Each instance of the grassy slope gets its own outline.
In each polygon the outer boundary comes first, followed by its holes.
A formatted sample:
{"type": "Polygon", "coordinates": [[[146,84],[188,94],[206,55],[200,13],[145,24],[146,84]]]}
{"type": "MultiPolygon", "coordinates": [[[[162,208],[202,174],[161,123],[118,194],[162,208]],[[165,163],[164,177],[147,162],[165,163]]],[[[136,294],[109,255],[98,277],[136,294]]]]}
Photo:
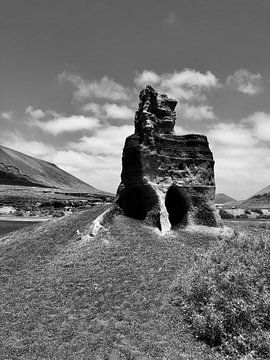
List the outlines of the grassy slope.
{"type": "Polygon", "coordinates": [[[94,238],[83,240],[77,231],[86,232],[90,222],[107,207],[101,206],[81,213],[22,230],[2,239],[0,258],[1,289],[0,322],[0,359],[58,359],[98,359],[132,359],[136,360],[165,359],[171,360],[192,359],[218,359],[218,355],[203,345],[195,341],[181,317],[179,309],[170,305],[168,300],[171,285],[179,268],[192,265],[194,250],[207,248],[215,238],[207,236],[187,234],[182,232],[176,236],[162,237],[138,221],[120,216],[104,231],[103,230],[94,238]]]}

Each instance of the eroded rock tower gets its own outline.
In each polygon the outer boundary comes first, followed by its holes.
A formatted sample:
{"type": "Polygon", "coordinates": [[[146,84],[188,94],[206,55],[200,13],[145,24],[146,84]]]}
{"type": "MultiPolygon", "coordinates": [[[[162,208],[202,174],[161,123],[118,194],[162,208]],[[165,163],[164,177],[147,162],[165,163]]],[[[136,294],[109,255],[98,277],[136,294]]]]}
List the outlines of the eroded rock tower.
{"type": "Polygon", "coordinates": [[[177,101],[169,98],[165,95],[159,94],[149,85],[140,92],[140,99],[139,108],[135,115],[135,133],[127,138],[123,149],[121,182],[117,192],[117,202],[123,211],[125,215],[137,219],[145,220],[150,224],[156,226],[162,231],[180,226],[196,224],[194,225],[221,226],[221,221],[214,205],[215,191],[214,166],[213,155],[209,148],[206,136],[192,134],[180,136],[174,134],[174,129],[176,117],[175,109],[177,101]]]}

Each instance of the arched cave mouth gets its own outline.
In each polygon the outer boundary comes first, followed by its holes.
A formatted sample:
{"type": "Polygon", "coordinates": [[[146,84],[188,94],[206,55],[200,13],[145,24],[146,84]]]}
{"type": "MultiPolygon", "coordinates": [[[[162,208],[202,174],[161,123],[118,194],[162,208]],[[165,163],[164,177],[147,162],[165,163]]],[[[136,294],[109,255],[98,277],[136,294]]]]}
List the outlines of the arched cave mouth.
{"type": "Polygon", "coordinates": [[[186,215],[188,211],[189,208],[187,199],[183,192],[178,186],[174,185],[172,185],[168,190],[166,194],[165,200],[165,204],[167,211],[169,215],[169,220],[172,226],[173,227],[174,227],[181,224],[186,224],[186,215]]]}
{"type": "Polygon", "coordinates": [[[118,199],[118,204],[122,209],[127,216],[136,219],[140,220],[144,220],[148,212],[159,202],[158,197],[153,188],[149,185],[140,184],[135,186],[125,187],[125,189],[120,196],[119,201],[118,199]]]}

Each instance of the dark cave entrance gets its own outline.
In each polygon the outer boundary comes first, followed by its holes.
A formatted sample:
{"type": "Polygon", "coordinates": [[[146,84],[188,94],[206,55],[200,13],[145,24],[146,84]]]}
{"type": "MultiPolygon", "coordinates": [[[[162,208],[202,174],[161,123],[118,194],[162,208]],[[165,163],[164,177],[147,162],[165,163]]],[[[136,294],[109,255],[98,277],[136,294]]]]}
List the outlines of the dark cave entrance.
{"type": "Polygon", "coordinates": [[[141,185],[136,185],[125,188],[118,201],[118,204],[122,209],[127,216],[136,219],[140,220],[144,220],[147,214],[158,202],[158,198],[153,188],[149,185],[139,184],[141,185]]]}
{"type": "Polygon", "coordinates": [[[165,204],[167,211],[169,215],[169,220],[172,226],[173,227],[180,224],[185,224],[186,222],[186,215],[188,211],[188,202],[186,198],[186,197],[181,189],[175,185],[173,185],[168,189],[165,200],[165,204]]]}

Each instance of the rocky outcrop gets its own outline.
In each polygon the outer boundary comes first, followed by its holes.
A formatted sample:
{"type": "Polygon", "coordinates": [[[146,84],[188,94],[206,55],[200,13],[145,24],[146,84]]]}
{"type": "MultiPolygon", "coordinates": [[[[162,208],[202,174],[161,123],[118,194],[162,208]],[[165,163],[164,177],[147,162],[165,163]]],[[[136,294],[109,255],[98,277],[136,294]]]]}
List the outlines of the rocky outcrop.
{"type": "Polygon", "coordinates": [[[127,138],[123,149],[121,182],[117,192],[117,202],[125,214],[136,219],[142,219],[164,231],[172,227],[191,224],[199,224],[211,226],[219,226],[221,222],[214,205],[215,193],[214,166],[213,156],[210,150],[206,136],[193,134],[180,136],[174,134],[174,128],[176,117],[175,109],[177,102],[164,95],[158,94],[150,85],[140,92],[139,108],[135,116],[135,133],[127,138]]]}

